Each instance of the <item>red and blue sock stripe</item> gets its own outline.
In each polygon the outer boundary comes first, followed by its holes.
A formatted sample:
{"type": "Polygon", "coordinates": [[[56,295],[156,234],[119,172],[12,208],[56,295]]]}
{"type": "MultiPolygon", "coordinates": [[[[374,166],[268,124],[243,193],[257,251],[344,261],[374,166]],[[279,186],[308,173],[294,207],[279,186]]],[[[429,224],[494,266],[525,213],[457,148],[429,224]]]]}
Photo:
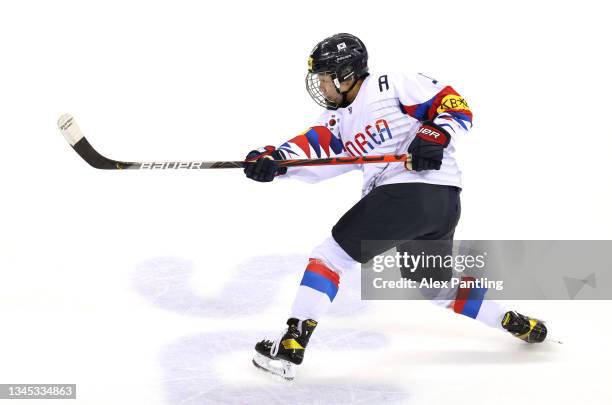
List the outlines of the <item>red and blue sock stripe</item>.
{"type": "Polygon", "coordinates": [[[339,285],[339,275],[328,267],[327,267],[321,260],[310,258],[300,285],[306,286],[325,294],[329,297],[330,301],[333,301],[338,291],[339,285]]]}
{"type": "MultiPolygon", "coordinates": [[[[455,312],[475,319],[478,314],[488,288],[459,288],[457,294],[453,308],[455,312]]],[[[463,277],[461,281],[473,281],[474,277],[463,277]]]]}

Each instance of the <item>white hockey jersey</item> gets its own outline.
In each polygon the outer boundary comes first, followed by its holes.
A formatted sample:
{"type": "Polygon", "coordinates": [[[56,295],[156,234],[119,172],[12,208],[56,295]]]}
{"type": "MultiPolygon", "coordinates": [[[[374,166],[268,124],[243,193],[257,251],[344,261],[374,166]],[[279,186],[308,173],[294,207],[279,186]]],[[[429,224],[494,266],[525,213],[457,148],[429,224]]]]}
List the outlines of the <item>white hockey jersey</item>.
{"type": "Polygon", "coordinates": [[[466,101],[452,88],[421,74],[409,76],[390,74],[372,74],[366,77],[355,99],[349,106],[332,111],[327,109],[319,118],[315,125],[277,148],[282,151],[286,159],[299,159],[344,156],[359,156],[406,153],[409,145],[422,121],[430,120],[446,129],[451,136],[451,140],[444,152],[441,170],[407,171],[401,163],[373,163],[358,165],[336,165],[313,167],[290,167],[285,175],[278,177],[293,178],[309,182],[316,182],[357,169],[362,170],[364,178],[362,195],[368,194],[374,187],[387,184],[417,182],[461,187],[461,173],[454,156],[457,138],[468,131],[472,124],[472,114],[466,101]]]}

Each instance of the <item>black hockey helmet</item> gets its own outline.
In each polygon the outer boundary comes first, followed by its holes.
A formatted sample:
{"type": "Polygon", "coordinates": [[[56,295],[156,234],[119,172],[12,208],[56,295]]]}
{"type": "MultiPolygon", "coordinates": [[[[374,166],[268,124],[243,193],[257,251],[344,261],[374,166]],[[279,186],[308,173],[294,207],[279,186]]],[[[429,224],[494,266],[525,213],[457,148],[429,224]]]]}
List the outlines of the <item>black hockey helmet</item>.
{"type": "MultiPolygon", "coordinates": [[[[340,85],[341,83],[354,77],[357,79],[362,78],[368,75],[368,69],[367,62],[368,56],[366,48],[362,41],[355,36],[347,33],[339,33],[325,39],[317,44],[311,52],[308,61],[308,73],[306,77],[306,83],[307,91],[317,104],[329,109],[336,109],[343,106],[344,102],[338,104],[326,98],[319,89],[319,74],[325,74],[330,75],[338,92],[340,92],[340,85]]],[[[343,101],[347,92],[343,92],[343,101]]]]}

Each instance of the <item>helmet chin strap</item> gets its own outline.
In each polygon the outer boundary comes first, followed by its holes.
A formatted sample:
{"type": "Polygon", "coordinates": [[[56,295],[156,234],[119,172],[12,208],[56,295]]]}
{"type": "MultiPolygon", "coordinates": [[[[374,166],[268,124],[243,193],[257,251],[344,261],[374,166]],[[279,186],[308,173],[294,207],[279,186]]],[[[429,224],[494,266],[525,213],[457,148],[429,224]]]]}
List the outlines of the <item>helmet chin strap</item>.
{"type": "Polygon", "coordinates": [[[344,92],[340,92],[340,89],[337,87],[335,87],[337,92],[342,96],[342,99],[339,105],[340,108],[344,108],[348,106],[350,103],[348,102],[346,97],[348,93],[352,90],[357,83],[359,79],[357,78],[356,78],[348,89],[344,92]]]}

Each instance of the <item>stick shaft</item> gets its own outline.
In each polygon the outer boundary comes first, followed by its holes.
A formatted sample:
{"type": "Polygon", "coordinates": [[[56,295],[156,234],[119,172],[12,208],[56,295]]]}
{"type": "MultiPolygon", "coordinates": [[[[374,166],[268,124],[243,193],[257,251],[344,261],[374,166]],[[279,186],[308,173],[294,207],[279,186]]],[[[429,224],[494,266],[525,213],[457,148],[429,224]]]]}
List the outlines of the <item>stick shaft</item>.
{"type": "MultiPolygon", "coordinates": [[[[60,130],[73,149],[89,164],[94,168],[108,170],[165,170],[188,169],[213,169],[244,168],[248,162],[242,161],[162,161],[140,162],[120,161],[108,158],[97,152],[84,136],[72,116],[66,114],[59,118],[58,125],[60,130]]],[[[316,166],[358,164],[404,162],[410,162],[410,155],[403,154],[401,155],[384,155],[349,157],[340,157],[309,159],[282,160],[276,161],[279,167],[316,166]]]]}
{"type": "MultiPolygon", "coordinates": [[[[409,155],[384,155],[368,156],[307,159],[281,160],[276,161],[279,167],[318,166],[336,165],[357,164],[380,163],[403,162],[409,161],[409,155]]],[[[177,161],[170,161],[166,162],[116,162],[124,169],[204,169],[244,168],[248,162],[242,161],[187,161],[183,162],[177,161]]]]}

